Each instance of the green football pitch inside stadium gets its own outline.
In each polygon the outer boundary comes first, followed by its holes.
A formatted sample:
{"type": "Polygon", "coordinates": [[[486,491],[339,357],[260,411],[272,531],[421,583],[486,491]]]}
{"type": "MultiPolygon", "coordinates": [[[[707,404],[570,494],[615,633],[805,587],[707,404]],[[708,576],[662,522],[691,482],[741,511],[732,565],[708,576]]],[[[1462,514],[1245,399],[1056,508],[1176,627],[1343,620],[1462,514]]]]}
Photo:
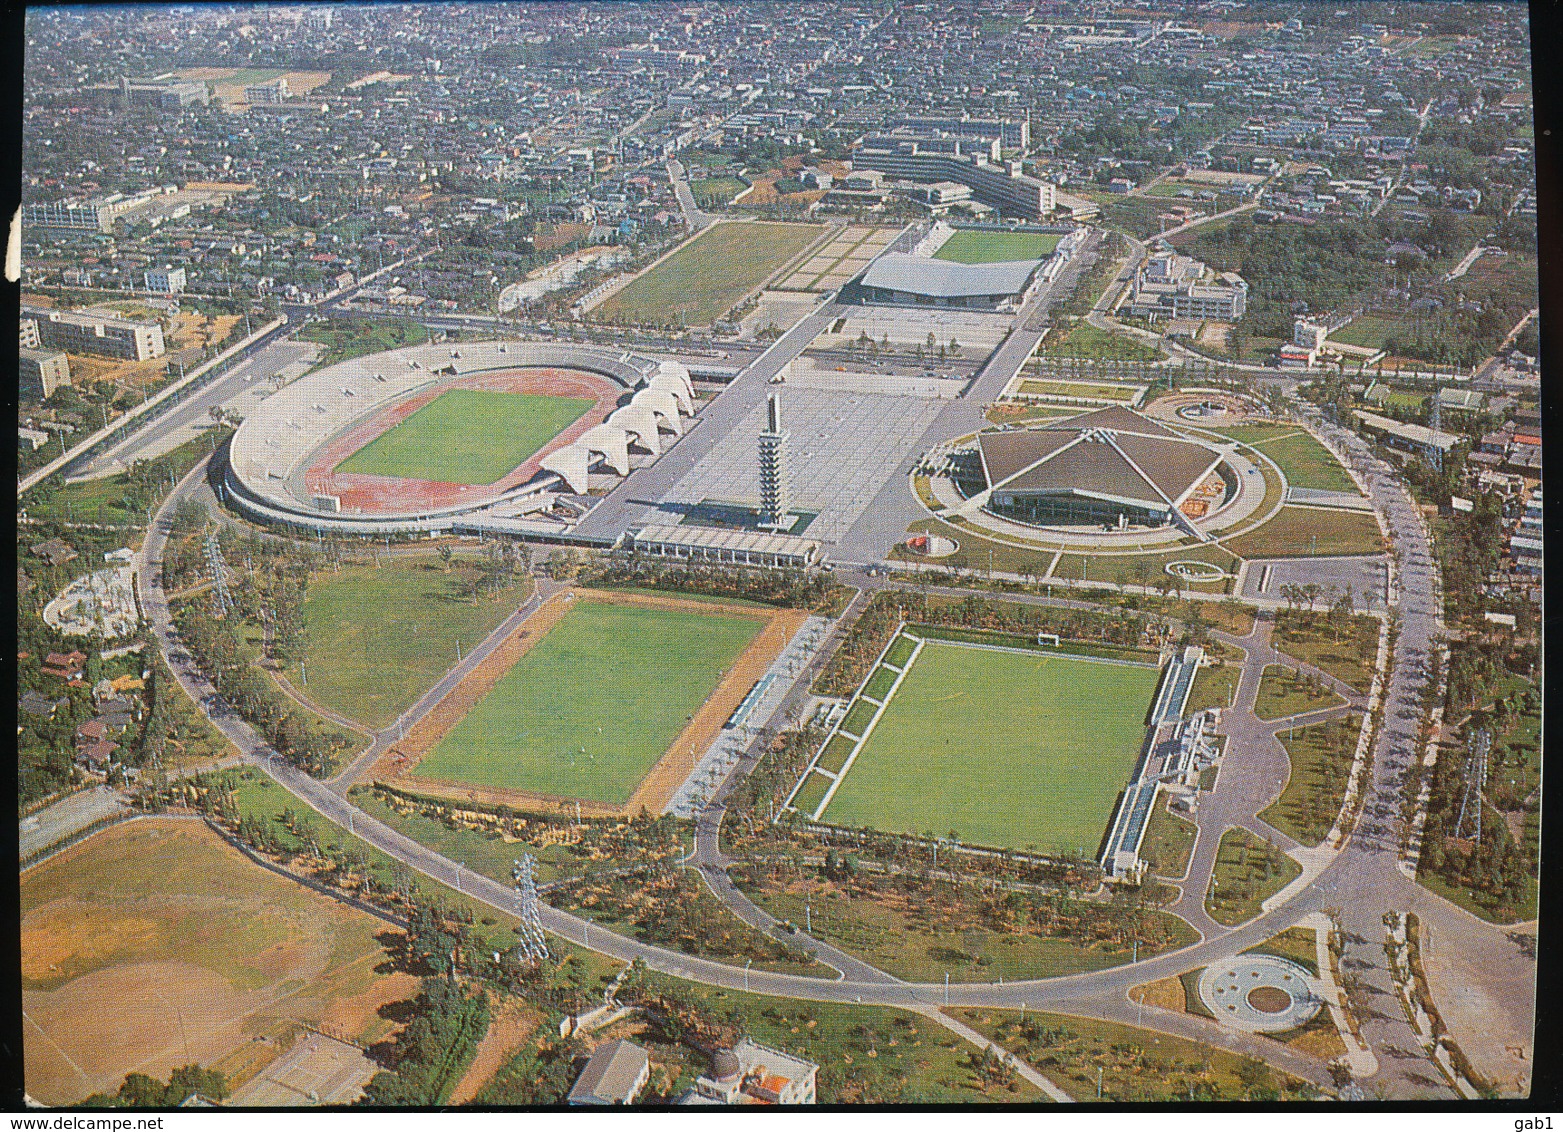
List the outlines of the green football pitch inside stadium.
{"type": "Polygon", "coordinates": [[[1156,669],[1061,656],[1027,655],[928,641],[821,817],[828,824],[918,835],[931,832],[943,838],[953,829],[965,843],[1062,854],[1072,852],[1095,856],[1119,795],[1128,782],[1146,735],[1145,718],[1160,675],[1156,669]]]}
{"type": "Polygon", "coordinates": [[[344,460],[334,471],[473,485],[489,485],[509,473],[593,407],[592,399],[456,389],[445,392],[344,460]]]}
{"type": "Polygon", "coordinates": [[[602,603],[579,598],[561,620],[523,656],[418,765],[413,776],[622,805],[763,626],[763,619],[602,603]]]}
{"type": "Polygon", "coordinates": [[[960,229],[935,251],[935,258],[966,264],[973,264],[1047,258],[1060,241],[1061,235],[1029,232],[991,232],[969,229],[960,229]]]}

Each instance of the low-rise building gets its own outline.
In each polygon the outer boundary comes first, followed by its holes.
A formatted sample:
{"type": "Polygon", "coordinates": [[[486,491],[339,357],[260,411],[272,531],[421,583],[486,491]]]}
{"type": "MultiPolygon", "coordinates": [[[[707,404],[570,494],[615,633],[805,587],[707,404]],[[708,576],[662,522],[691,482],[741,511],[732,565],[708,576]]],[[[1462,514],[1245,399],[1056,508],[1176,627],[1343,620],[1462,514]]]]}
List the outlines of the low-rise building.
{"type": "Polygon", "coordinates": [[[1138,267],[1131,289],[1129,312],[1131,316],[1151,319],[1176,318],[1228,321],[1240,320],[1246,310],[1247,282],[1235,272],[1214,273],[1203,262],[1168,250],[1149,255],[1138,267]]]}
{"type": "Polygon", "coordinates": [[[632,1104],[649,1078],[649,1060],[644,1049],[628,1040],[619,1039],[602,1044],[594,1051],[567,1097],[567,1103],[574,1106],[612,1106],[632,1104]]]}
{"type": "Polygon", "coordinates": [[[818,1066],[814,1063],[745,1038],[730,1049],[718,1050],[713,1057],[711,1071],[697,1078],[694,1088],[680,1098],[680,1104],[773,1105],[811,1105],[816,1103],[816,1082],[818,1066]]]}

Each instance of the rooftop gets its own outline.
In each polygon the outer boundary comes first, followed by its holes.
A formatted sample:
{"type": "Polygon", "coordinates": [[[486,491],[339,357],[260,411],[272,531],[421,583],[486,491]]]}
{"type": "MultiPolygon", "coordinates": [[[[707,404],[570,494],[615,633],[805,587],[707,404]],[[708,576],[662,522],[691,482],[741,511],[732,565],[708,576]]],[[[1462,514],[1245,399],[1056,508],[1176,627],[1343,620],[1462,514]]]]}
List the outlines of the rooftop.
{"type": "Polygon", "coordinates": [[[900,253],[889,253],[876,260],[860,278],[863,286],[945,298],[955,298],[1018,293],[1023,291],[1043,260],[1023,260],[967,264],[900,253]]]}

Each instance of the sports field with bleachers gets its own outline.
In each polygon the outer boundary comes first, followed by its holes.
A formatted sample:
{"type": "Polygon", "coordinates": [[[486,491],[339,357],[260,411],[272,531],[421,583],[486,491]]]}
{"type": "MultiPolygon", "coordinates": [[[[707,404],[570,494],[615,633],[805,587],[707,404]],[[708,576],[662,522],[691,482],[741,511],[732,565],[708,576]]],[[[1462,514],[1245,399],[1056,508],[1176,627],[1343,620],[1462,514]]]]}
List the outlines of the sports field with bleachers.
{"type": "Polygon", "coordinates": [[[928,640],[820,818],[828,824],[918,835],[932,833],[942,838],[955,830],[963,843],[1093,857],[1109,824],[1117,797],[1128,781],[1146,735],[1145,719],[1160,673],[1150,666],[1116,664],[1067,655],[1041,655],[981,648],[928,640]]]}
{"type": "Polygon", "coordinates": [[[578,599],[418,763],[413,778],[623,806],[767,624],[766,617],[660,607],[650,601],[627,604],[578,599]]]}
{"type": "Polygon", "coordinates": [[[511,472],[594,406],[595,401],[585,398],[451,388],[343,460],[333,471],[468,485],[489,485],[511,472]]]}

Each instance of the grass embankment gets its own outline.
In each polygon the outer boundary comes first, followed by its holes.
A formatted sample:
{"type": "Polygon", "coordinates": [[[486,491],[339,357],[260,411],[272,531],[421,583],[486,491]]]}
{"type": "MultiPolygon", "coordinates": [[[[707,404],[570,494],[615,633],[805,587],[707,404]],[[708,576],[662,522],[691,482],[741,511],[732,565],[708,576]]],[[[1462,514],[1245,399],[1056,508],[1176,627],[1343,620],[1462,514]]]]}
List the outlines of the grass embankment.
{"type": "Polygon", "coordinates": [[[1153,808],[1139,854],[1154,874],[1171,879],[1179,878],[1186,872],[1197,834],[1197,828],[1194,823],[1172,812],[1164,801],[1153,808]]]}
{"type": "Polygon", "coordinates": [[[1018,1012],[962,1008],[951,1013],[1017,1055],[1051,1079],[1079,1102],[1154,1102],[1306,1099],[1316,1095],[1311,1085],[1269,1068],[1264,1063],[1190,1040],[1127,1025],[1063,1015],[1028,1012],[1023,1020],[1018,1012]]]}
{"type": "Polygon", "coordinates": [[[782,882],[770,876],[757,885],[740,869],[734,878],[748,895],[779,920],[812,928],[812,934],[897,977],[911,981],[937,982],[945,978],[966,982],[1048,978],[1115,967],[1131,962],[1138,937],[1140,960],[1197,942],[1196,932],[1180,918],[1162,911],[1136,912],[1063,900],[1056,908],[1028,913],[999,895],[987,898],[940,883],[908,882],[902,886],[881,880],[833,881],[818,876],[782,882]]]}
{"type": "Polygon", "coordinates": [[[410,345],[420,345],[430,341],[430,332],[420,324],[409,319],[371,319],[334,318],[308,324],[297,336],[300,340],[320,343],[325,347],[317,360],[318,366],[323,367],[345,360],[410,345]]]}

